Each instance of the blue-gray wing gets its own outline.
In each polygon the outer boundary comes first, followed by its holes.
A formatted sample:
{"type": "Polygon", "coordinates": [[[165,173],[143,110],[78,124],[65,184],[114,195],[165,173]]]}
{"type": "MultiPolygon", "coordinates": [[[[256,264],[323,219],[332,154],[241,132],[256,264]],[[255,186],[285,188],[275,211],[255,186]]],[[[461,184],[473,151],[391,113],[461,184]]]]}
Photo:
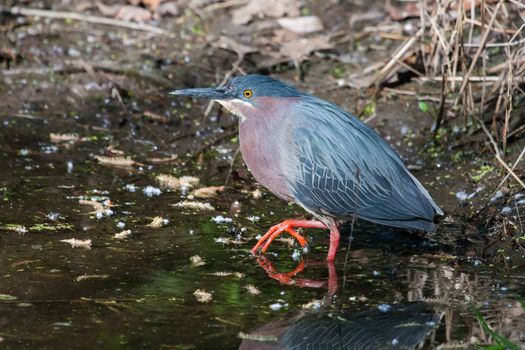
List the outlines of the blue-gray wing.
{"type": "Polygon", "coordinates": [[[349,218],[353,215],[367,220],[392,226],[431,231],[435,228],[432,222],[434,215],[442,212],[419,182],[410,173],[395,151],[369,127],[336,106],[314,97],[309,97],[307,103],[301,102],[295,106],[291,139],[293,149],[295,150],[289,185],[290,190],[297,202],[311,211],[341,219],[349,218]]]}

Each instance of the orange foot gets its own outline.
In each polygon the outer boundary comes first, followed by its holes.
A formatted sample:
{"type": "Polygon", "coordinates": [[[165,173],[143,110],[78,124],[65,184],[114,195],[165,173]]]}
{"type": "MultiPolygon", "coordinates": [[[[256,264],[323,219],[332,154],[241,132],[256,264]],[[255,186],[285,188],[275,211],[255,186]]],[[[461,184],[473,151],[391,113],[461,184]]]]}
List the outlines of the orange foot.
{"type": "Polygon", "coordinates": [[[263,244],[265,245],[261,248],[262,253],[265,253],[274,239],[284,232],[287,232],[297,239],[302,248],[307,244],[306,239],[295,231],[294,228],[312,228],[327,229],[326,225],[319,221],[303,220],[285,220],[279,224],[272,226],[263,237],[261,237],[256,245],[252,249],[251,251],[254,255],[263,244]]]}

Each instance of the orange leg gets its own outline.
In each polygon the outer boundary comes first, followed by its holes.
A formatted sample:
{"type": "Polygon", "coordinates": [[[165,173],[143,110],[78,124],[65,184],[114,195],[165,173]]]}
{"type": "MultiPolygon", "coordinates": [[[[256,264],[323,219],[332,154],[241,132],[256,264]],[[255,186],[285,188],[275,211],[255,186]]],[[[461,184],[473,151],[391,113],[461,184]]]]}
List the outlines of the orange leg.
{"type": "Polygon", "coordinates": [[[327,258],[327,262],[334,262],[337,251],[337,249],[339,245],[340,234],[339,230],[336,225],[334,225],[330,227],[330,244],[327,258]]]}
{"type": "Polygon", "coordinates": [[[305,238],[299,234],[293,229],[294,227],[307,228],[314,228],[325,229],[327,228],[325,224],[319,221],[303,220],[285,220],[279,224],[272,226],[264,236],[260,238],[257,244],[252,248],[251,252],[255,254],[260,247],[264,244],[262,251],[264,254],[269,247],[272,241],[284,232],[287,232],[297,239],[297,240],[303,248],[307,242],[305,238]]]}

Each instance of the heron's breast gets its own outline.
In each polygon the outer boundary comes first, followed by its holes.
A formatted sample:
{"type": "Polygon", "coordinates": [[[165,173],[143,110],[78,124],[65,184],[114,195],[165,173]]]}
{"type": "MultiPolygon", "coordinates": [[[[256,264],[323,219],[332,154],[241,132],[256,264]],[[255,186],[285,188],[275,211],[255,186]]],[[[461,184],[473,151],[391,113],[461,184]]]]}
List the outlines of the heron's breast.
{"type": "Polygon", "coordinates": [[[266,114],[263,116],[251,116],[241,121],[239,129],[240,148],[244,161],[257,181],[274,193],[280,197],[291,201],[292,197],[288,189],[287,180],[283,166],[283,160],[285,156],[286,148],[286,144],[283,138],[285,131],[283,128],[283,117],[277,113],[272,115],[266,114]]]}

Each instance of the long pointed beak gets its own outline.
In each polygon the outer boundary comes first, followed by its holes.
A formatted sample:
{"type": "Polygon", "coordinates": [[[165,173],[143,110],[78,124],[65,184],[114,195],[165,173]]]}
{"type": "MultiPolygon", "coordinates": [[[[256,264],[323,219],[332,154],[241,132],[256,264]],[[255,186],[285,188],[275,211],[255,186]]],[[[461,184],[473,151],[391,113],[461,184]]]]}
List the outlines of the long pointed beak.
{"type": "Polygon", "coordinates": [[[194,88],[192,89],[182,89],[176,90],[169,92],[170,95],[183,96],[189,96],[199,98],[206,98],[214,100],[225,100],[230,99],[236,97],[230,92],[223,88],[194,88]]]}

